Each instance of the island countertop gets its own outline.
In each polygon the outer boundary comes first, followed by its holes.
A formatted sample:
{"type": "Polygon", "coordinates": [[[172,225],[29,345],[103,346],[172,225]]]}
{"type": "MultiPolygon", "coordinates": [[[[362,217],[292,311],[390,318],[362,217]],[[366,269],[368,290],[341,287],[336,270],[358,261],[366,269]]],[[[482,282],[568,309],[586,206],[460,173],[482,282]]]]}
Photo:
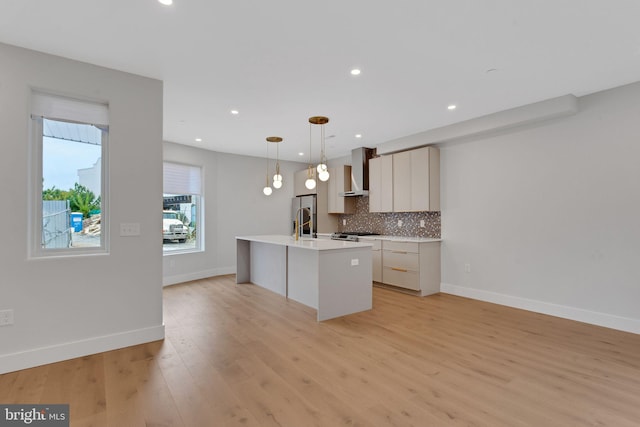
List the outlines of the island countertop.
{"type": "Polygon", "coordinates": [[[350,242],[344,241],[309,238],[302,238],[296,241],[293,236],[283,235],[256,235],[252,236],[237,236],[236,239],[286,246],[321,251],[368,247],[372,247],[372,243],[362,242],[350,242]]]}

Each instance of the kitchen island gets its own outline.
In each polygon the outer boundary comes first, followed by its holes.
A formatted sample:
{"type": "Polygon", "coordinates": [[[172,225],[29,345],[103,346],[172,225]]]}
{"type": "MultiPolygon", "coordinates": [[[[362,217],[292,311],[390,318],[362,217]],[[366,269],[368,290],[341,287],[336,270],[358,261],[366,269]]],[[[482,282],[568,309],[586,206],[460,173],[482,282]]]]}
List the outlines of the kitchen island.
{"type": "Polygon", "coordinates": [[[348,242],[308,238],[297,240],[290,236],[278,235],[236,236],[237,254],[236,283],[252,283],[265,288],[317,310],[317,320],[321,321],[354,313],[372,308],[372,253],[370,243],[348,242]]]}

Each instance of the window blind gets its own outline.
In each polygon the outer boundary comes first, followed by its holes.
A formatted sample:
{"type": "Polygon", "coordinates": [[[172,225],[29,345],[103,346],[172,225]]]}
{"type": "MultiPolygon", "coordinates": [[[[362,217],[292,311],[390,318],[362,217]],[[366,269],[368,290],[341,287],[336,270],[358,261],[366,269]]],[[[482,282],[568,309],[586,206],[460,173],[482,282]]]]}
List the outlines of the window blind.
{"type": "Polygon", "coordinates": [[[201,172],[201,167],[189,165],[167,162],[163,162],[163,192],[166,194],[174,194],[179,195],[184,194],[197,195],[201,195],[202,191],[201,172]]]}
{"type": "Polygon", "coordinates": [[[31,114],[37,116],[55,120],[71,121],[101,126],[108,126],[109,122],[108,105],[97,103],[33,91],[32,96],[31,114]]]}

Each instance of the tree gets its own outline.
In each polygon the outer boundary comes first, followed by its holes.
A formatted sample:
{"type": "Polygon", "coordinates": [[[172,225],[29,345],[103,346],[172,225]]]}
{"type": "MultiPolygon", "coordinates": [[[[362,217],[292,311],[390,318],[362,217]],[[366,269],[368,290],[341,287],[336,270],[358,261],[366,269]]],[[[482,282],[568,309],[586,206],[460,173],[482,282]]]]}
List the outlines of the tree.
{"type": "Polygon", "coordinates": [[[68,200],[70,196],[70,191],[65,191],[58,189],[54,186],[48,189],[44,189],[42,193],[42,200],[68,200]]]}
{"type": "Polygon", "coordinates": [[[42,200],[68,200],[70,203],[70,209],[74,212],[82,212],[84,219],[88,217],[90,212],[95,211],[99,211],[101,206],[101,197],[96,198],[95,194],[85,187],[75,182],[74,188],[67,191],[58,189],[54,186],[48,189],[44,189],[42,192],[42,200]]]}
{"type": "Polygon", "coordinates": [[[77,183],[69,192],[70,209],[75,212],[82,212],[84,219],[88,217],[91,211],[100,209],[101,202],[100,197],[96,198],[93,192],[92,192],[87,188],[77,183]]]}

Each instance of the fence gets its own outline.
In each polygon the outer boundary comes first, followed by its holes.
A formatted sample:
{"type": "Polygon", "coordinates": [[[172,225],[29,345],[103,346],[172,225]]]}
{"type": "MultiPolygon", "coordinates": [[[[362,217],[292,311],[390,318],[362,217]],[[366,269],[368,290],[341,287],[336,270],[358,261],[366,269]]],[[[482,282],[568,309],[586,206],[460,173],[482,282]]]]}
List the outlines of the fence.
{"type": "Polygon", "coordinates": [[[52,201],[44,200],[42,207],[43,214],[42,233],[42,247],[47,249],[58,248],[67,248],[71,246],[70,208],[69,201],[52,201]]]}

